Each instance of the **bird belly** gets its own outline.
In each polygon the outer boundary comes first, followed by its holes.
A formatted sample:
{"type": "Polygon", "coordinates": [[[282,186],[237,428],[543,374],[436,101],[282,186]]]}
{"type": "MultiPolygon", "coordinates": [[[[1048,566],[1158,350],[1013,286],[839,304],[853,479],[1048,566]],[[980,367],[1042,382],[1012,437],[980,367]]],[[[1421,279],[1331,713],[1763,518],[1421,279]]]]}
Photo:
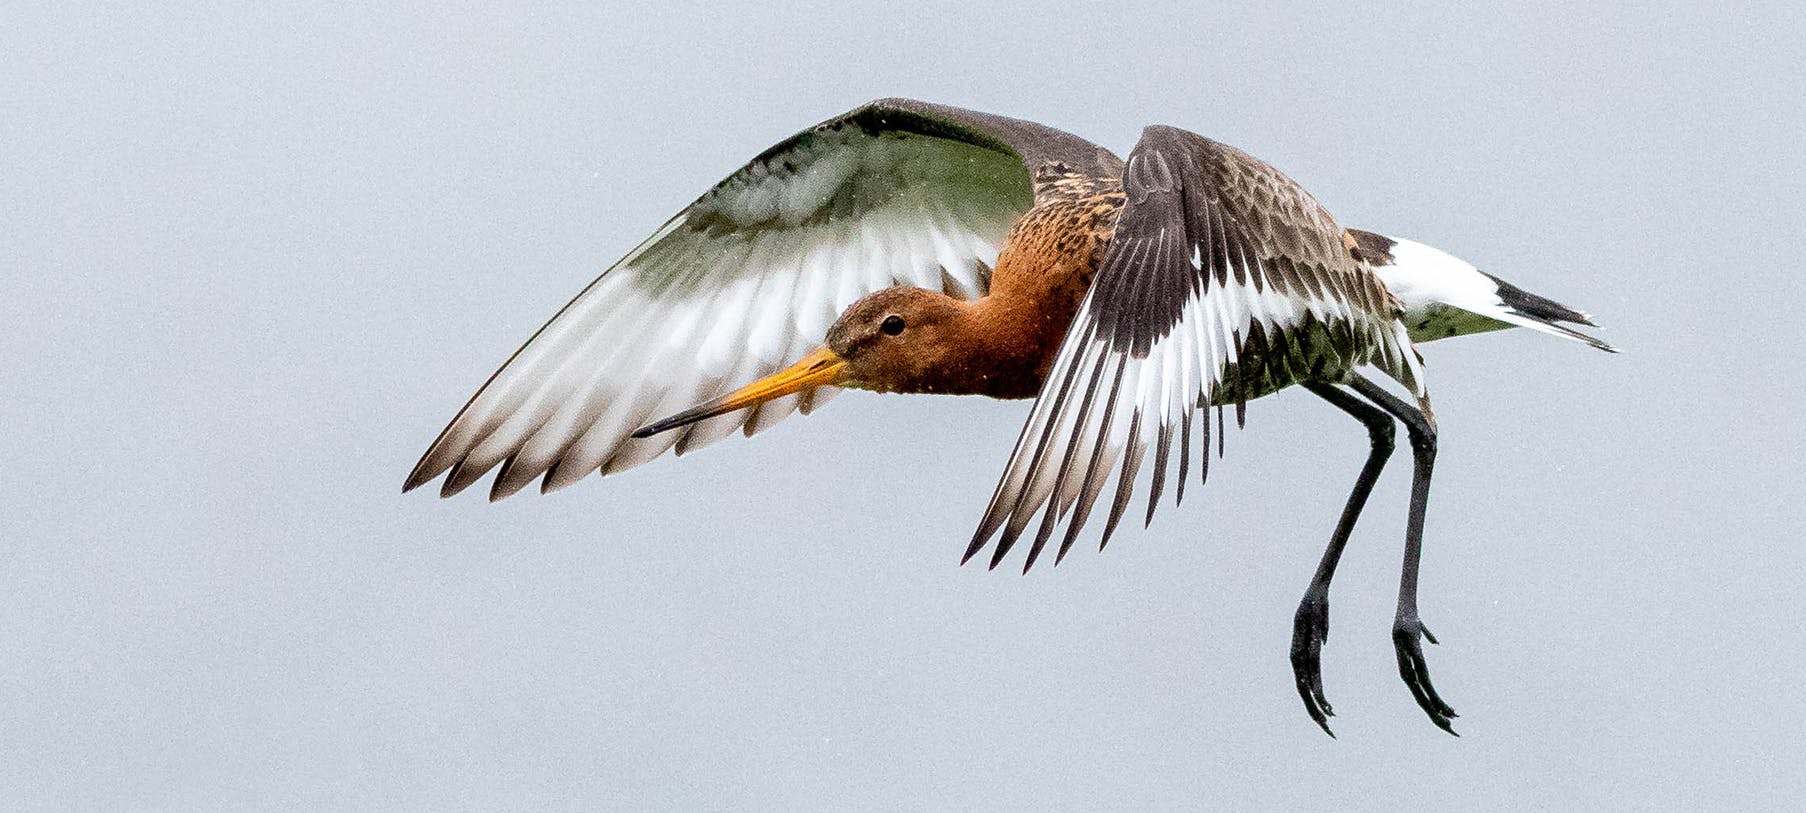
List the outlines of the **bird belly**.
{"type": "Polygon", "coordinates": [[[1271,394],[1298,383],[1310,381],[1333,383],[1342,381],[1360,364],[1369,363],[1375,354],[1365,343],[1356,341],[1354,332],[1344,324],[1327,325],[1307,315],[1300,325],[1273,329],[1255,321],[1241,340],[1235,360],[1221,365],[1215,384],[1210,389],[1208,400],[1212,404],[1241,403],[1271,394]]]}

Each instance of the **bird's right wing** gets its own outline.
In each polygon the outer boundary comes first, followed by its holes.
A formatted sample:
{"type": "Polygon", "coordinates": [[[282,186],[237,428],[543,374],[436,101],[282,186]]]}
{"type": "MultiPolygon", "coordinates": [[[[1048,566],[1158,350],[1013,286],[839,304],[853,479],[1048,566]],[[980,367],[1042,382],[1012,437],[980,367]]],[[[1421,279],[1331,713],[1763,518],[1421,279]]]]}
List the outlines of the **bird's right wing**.
{"type": "Polygon", "coordinates": [[[674,447],[681,454],[744,427],[747,435],[826,398],[827,392],[806,392],[650,438],[629,435],[650,418],[708,400],[790,365],[819,343],[832,320],[860,296],[900,284],[939,289],[959,298],[977,298],[988,289],[990,269],[1011,224],[1033,201],[1035,176],[1053,164],[1076,172],[1117,176],[1121,160],[1086,140],[1039,124],[910,100],[890,99],[869,104],[778,143],[718,184],[600,276],[515,353],[465,405],[418,462],[404,485],[411,490],[445,473],[442,495],[457,494],[500,464],[490,498],[506,497],[543,475],[543,490],[562,487],[598,470],[605,474],[639,465],[674,447]]]}
{"type": "Polygon", "coordinates": [[[1156,450],[1148,515],[1149,519],[1162,490],[1175,430],[1179,436],[1179,489],[1185,482],[1195,412],[1210,405],[1241,404],[1278,384],[1316,376],[1310,366],[1334,353],[1343,368],[1371,362],[1420,391],[1419,363],[1396,317],[1398,306],[1375,276],[1355,262],[1333,217],[1289,177],[1241,151],[1182,130],[1149,126],[1131,155],[1124,178],[1126,204],[1090,292],[1069,330],[967,554],[972,557],[1001,530],[991,563],[994,568],[1038,513],[1043,518],[1023,568],[1031,567],[1057,524],[1071,515],[1058,555],[1063,557],[1113,474],[1118,486],[1104,533],[1106,542],[1126,507],[1147,446],[1156,450]]]}

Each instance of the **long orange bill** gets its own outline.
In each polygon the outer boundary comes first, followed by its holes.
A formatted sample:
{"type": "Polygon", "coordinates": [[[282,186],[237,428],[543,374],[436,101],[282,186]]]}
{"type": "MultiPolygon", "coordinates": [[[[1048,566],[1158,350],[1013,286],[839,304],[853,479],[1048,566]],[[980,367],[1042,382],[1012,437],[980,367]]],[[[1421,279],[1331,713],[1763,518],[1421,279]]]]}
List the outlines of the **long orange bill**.
{"type": "Polygon", "coordinates": [[[726,395],[635,430],[632,437],[643,438],[741,409],[754,406],[807,389],[843,383],[845,379],[846,361],[824,346],[792,366],[726,395]]]}

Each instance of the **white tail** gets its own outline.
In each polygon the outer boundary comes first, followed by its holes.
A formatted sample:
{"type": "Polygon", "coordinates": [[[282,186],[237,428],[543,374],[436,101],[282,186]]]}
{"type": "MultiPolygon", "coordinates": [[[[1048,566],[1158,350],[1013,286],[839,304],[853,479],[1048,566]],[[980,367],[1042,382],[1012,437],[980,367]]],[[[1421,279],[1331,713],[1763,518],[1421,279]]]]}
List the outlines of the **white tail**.
{"type": "Polygon", "coordinates": [[[1430,246],[1403,239],[1350,229],[1359,256],[1366,261],[1405,308],[1404,319],[1411,341],[1418,342],[1520,326],[1585,343],[1608,352],[1618,352],[1611,345],[1560,323],[1598,327],[1586,313],[1531,293],[1481,271],[1465,261],[1430,246]]]}

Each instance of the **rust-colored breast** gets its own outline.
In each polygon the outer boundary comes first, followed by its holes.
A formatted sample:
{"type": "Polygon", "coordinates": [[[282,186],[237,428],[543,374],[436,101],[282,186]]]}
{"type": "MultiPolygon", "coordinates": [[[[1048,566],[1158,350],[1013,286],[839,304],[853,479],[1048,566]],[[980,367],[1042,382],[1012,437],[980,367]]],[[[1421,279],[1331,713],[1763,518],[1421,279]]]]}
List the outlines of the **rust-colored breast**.
{"type": "Polygon", "coordinates": [[[990,372],[985,378],[984,394],[1002,398],[1025,398],[1035,396],[1103,258],[1125,201],[1120,180],[1068,174],[1038,178],[1036,206],[1017,220],[998,259],[989,296],[979,303],[975,328],[984,334],[973,339],[983,345],[990,372]]]}

